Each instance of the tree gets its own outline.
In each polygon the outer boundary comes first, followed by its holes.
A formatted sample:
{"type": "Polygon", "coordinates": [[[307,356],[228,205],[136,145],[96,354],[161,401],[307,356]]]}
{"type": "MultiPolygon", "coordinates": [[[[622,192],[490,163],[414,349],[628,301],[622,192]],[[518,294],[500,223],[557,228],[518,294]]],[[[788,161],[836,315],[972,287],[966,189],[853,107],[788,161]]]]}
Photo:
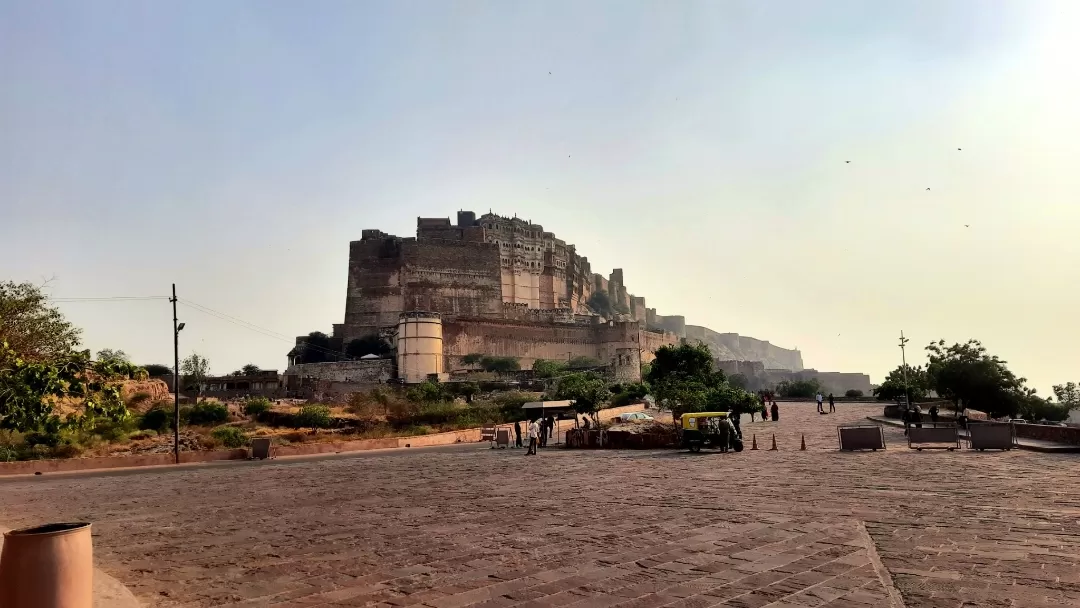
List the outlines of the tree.
{"type": "Polygon", "coordinates": [[[0,343],[7,343],[7,348],[25,360],[35,362],[57,360],[68,356],[79,343],[80,330],[67,321],[59,310],[50,305],[46,296],[40,287],[28,282],[19,284],[8,281],[0,283],[0,343]]]}
{"type": "Polygon", "coordinates": [[[1024,407],[1039,406],[1030,399],[1035,396],[1035,391],[1024,386],[1027,379],[1017,377],[1008,369],[1005,361],[988,354],[984,346],[977,340],[970,340],[963,344],[957,343],[947,347],[943,339],[927,346],[929,361],[926,369],[931,388],[944,398],[952,401],[959,413],[960,405],[986,412],[990,417],[1013,416],[1024,407]]]}
{"type": "Polygon", "coordinates": [[[713,369],[713,357],[707,346],[701,343],[693,344],[686,343],[676,346],[664,346],[658,349],[648,371],[647,381],[660,407],[671,411],[676,421],[682,413],[707,410],[709,404],[710,390],[728,386],[724,375],[721,371],[713,369]]]}
{"type": "Polygon", "coordinates": [[[602,365],[599,360],[585,356],[577,356],[579,357],[574,357],[568,362],[567,367],[571,369],[585,369],[601,367],[602,365]]]}
{"type": "Polygon", "coordinates": [[[551,378],[566,370],[567,365],[561,361],[541,359],[536,359],[533,363],[532,368],[537,378],[551,378]]]}
{"type": "Polygon", "coordinates": [[[236,376],[236,377],[253,375],[259,373],[261,370],[257,365],[250,363],[246,364],[239,369],[231,373],[230,376],[236,376]]]}
{"type": "Polygon", "coordinates": [[[864,395],[863,391],[856,389],[850,389],[845,392],[845,396],[848,398],[862,398],[864,395]]]}
{"type": "Polygon", "coordinates": [[[920,366],[901,365],[891,371],[881,385],[874,389],[874,396],[881,400],[902,401],[906,398],[913,402],[924,398],[930,390],[930,379],[925,369],[920,366]]]}
{"type": "Polygon", "coordinates": [[[520,370],[520,363],[515,357],[504,357],[484,356],[480,361],[480,365],[484,370],[489,372],[506,373],[520,370]]]}
{"type": "Polygon", "coordinates": [[[739,389],[746,390],[749,385],[749,380],[746,375],[739,373],[729,376],[728,380],[729,384],[739,389]]]}
{"type": "Polygon", "coordinates": [[[786,380],[779,383],[776,388],[776,392],[782,397],[787,398],[810,398],[823,391],[821,383],[815,378],[810,379],[796,380],[792,381],[786,380]]]}
{"type": "Polygon", "coordinates": [[[103,349],[98,352],[96,357],[99,362],[126,363],[130,363],[130,358],[123,350],[103,349]]]}
{"type": "Polygon", "coordinates": [[[484,357],[484,355],[477,353],[471,353],[462,357],[462,363],[466,365],[470,365],[479,364],[484,357]]]}
{"type": "Polygon", "coordinates": [[[196,353],[194,353],[182,361],[180,368],[181,373],[184,377],[185,387],[190,388],[194,387],[196,391],[196,404],[201,396],[202,386],[210,372],[208,360],[196,353]]]}
{"type": "Polygon", "coordinates": [[[560,377],[552,396],[558,400],[573,400],[574,408],[578,413],[595,415],[602,405],[612,396],[604,380],[594,373],[570,373],[560,377]]]}
{"type": "Polygon", "coordinates": [[[1080,389],[1075,382],[1069,382],[1063,385],[1055,385],[1052,387],[1055,395],[1060,404],[1070,410],[1080,408],[1080,389]]]}
{"type": "Polygon", "coordinates": [[[171,375],[173,374],[173,368],[170,366],[162,364],[147,364],[142,367],[147,371],[149,377],[153,378],[171,375]]]}
{"type": "Polygon", "coordinates": [[[376,335],[351,340],[346,347],[345,354],[354,358],[359,358],[368,355],[375,355],[381,357],[389,355],[393,353],[393,348],[387,341],[376,335]]]}
{"type": "Polygon", "coordinates": [[[602,291],[598,291],[591,294],[587,301],[588,308],[593,312],[609,319],[614,317],[614,310],[613,305],[607,293],[602,291]]]}
{"type": "Polygon", "coordinates": [[[324,333],[316,331],[308,334],[301,343],[296,346],[293,351],[296,363],[301,364],[339,361],[343,355],[332,347],[331,338],[324,333]]]}

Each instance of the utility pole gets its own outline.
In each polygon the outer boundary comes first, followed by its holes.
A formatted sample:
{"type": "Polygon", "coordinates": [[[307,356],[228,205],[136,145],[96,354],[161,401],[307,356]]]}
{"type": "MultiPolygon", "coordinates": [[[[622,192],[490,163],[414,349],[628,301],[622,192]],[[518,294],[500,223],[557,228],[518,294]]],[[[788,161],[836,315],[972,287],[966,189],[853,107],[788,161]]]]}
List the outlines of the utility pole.
{"type": "Polygon", "coordinates": [[[901,330],[899,347],[900,346],[902,353],[902,368],[905,393],[905,398],[907,409],[910,409],[911,405],[910,398],[910,389],[908,382],[906,361],[905,346],[909,339],[905,338],[901,330]]]}
{"type": "Polygon", "coordinates": [[[179,431],[180,418],[179,413],[179,392],[180,388],[179,379],[179,361],[178,338],[179,332],[183,325],[178,325],[177,312],[177,301],[175,284],[172,284],[172,296],[170,300],[173,309],[174,337],[174,460],[175,464],[180,464],[179,431]]]}

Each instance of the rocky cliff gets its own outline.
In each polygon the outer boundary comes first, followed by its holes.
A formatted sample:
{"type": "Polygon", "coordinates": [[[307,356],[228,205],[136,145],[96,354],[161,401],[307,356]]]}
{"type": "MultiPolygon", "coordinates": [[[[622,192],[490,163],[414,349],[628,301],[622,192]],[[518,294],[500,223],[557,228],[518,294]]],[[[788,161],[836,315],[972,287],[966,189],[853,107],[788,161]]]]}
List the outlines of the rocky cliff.
{"type": "Polygon", "coordinates": [[[708,346],[718,360],[761,361],[766,369],[780,369],[799,371],[804,369],[800,351],[782,348],[761,340],[732,333],[719,333],[705,327],[685,325],[685,338],[692,340],[699,340],[708,346]]]}

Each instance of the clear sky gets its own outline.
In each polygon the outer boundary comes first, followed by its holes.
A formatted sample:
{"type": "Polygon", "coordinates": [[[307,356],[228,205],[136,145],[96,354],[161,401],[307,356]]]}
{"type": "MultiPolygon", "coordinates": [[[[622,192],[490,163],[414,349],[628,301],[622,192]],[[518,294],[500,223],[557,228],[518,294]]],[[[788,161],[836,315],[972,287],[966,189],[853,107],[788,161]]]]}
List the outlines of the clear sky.
{"type": "MultiPolygon", "coordinates": [[[[412,236],[417,216],[453,216],[459,208],[526,217],[577,246],[599,273],[622,267],[630,290],[664,314],[683,314],[688,322],[802,349],[806,365],[828,371],[864,371],[876,382],[899,362],[898,333],[910,336],[909,361],[922,362],[927,341],[979,339],[1046,395],[1051,384],[1080,379],[1080,240],[1080,110],[1080,1],[780,0],[680,2],[590,1],[219,1],[157,2],[0,0],[0,279],[44,281],[53,297],[165,296],[174,281],[181,297],[288,337],[323,330],[343,318],[348,246],[366,227],[412,236]]],[[[86,348],[121,348],[142,362],[171,362],[171,310],[161,301],[59,303],[84,332],[86,348]]],[[[282,369],[290,343],[183,306],[181,356],[198,350],[220,374],[248,363],[282,369]]]]}

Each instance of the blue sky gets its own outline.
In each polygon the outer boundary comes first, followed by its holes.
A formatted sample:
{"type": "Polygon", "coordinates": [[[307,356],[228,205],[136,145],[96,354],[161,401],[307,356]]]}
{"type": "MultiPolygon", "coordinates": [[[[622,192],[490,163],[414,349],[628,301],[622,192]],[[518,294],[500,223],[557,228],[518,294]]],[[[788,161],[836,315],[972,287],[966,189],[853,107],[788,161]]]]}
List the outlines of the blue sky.
{"type": "MultiPolygon", "coordinates": [[[[366,227],[411,236],[417,216],[451,216],[460,208],[527,217],[579,247],[599,273],[622,267],[630,289],[664,314],[685,314],[689,322],[800,347],[807,365],[828,371],[866,371],[878,382],[897,362],[900,329],[919,344],[979,338],[1046,394],[1051,384],[1078,379],[1080,328],[1073,321],[1080,269],[1077,239],[1080,142],[1075,32],[1080,14],[1071,2],[940,1],[554,2],[53,2],[0,0],[0,256],[4,279],[44,281],[55,298],[165,295],[174,281],[183,297],[288,337],[324,329],[343,317],[348,245],[366,227]]],[[[120,347],[143,362],[171,360],[170,312],[165,301],[60,304],[84,330],[87,348],[120,347]]],[[[198,350],[223,374],[247,362],[281,369],[289,343],[182,307],[186,328],[181,355],[198,350]]]]}

